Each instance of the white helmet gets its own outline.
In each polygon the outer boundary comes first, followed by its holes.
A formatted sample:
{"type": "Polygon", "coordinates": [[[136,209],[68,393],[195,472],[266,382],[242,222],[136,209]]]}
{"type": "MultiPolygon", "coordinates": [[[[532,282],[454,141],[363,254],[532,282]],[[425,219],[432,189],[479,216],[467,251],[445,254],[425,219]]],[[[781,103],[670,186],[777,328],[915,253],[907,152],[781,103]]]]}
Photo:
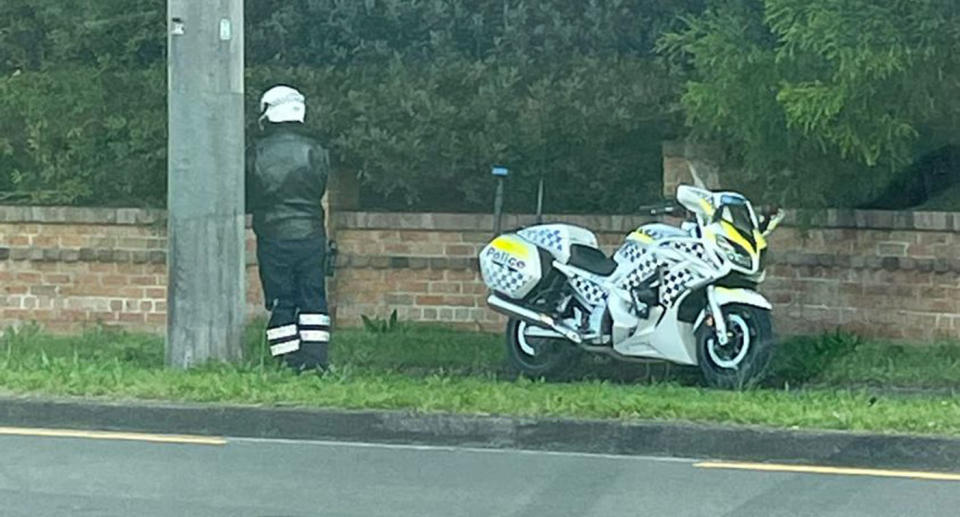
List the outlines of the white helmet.
{"type": "Polygon", "coordinates": [[[305,97],[297,90],[291,87],[280,85],[271,88],[265,92],[261,98],[260,105],[261,114],[260,121],[267,120],[274,123],[289,122],[304,122],[306,109],[305,104],[305,97]]]}

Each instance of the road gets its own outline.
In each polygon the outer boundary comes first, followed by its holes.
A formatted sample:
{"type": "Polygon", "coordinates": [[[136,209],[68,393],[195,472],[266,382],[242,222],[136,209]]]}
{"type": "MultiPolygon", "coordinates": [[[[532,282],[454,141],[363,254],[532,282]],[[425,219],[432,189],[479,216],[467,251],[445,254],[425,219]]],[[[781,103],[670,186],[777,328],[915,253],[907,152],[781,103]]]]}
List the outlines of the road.
{"type": "Polygon", "coordinates": [[[740,469],[708,468],[700,461],[555,453],[311,442],[234,439],[196,443],[153,443],[125,435],[90,437],[35,436],[41,431],[0,432],[0,516],[239,516],[272,517],[323,515],[360,517],[541,516],[611,517],[616,516],[819,516],[955,516],[960,503],[960,475],[949,481],[834,474],[756,471],[748,465],[740,469]]]}

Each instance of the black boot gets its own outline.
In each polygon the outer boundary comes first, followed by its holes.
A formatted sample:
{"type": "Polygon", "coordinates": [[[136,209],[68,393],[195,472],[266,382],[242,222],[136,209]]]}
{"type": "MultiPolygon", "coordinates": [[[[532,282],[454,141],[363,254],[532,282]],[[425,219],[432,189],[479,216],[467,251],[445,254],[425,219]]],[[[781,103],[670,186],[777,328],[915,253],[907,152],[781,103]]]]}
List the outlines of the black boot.
{"type": "Polygon", "coordinates": [[[330,319],[328,315],[321,313],[301,313],[298,319],[299,333],[301,345],[296,359],[302,369],[312,369],[325,370],[328,365],[328,347],[330,339],[330,319]]]}

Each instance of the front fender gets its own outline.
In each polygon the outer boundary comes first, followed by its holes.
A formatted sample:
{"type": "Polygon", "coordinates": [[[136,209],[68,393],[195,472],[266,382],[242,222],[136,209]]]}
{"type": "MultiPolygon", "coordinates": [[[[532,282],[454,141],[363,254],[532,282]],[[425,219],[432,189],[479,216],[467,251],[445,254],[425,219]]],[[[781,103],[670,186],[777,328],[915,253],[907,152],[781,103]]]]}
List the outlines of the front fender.
{"type": "Polygon", "coordinates": [[[772,310],[772,304],[762,295],[756,291],[750,289],[738,288],[730,288],[716,287],[714,291],[716,298],[716,302],[721,306],[735,303],[753,306],[767,310],[772,310]]]}
{"type": "MultiPolygon", "coordinates": [[[[740,304],[752,306],[767,310],[772,310],[772,304],[761,294],[751,289],[715,287],[713,291],[714,300],[719,307],[732,304],[740,304]]],[[[709,311],[706,307],[700,313],[694,324],[694,329],[698,329],[709,311]]]]}

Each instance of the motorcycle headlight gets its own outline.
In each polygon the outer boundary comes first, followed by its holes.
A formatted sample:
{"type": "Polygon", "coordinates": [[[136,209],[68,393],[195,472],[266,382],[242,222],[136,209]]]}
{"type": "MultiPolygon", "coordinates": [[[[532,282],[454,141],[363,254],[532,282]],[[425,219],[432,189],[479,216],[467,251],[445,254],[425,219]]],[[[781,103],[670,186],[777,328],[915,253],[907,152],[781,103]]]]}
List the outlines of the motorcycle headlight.
{"type": "Polygon", "coordinates": [[[731,242],[725,237],[721,235],[717,235],[716,241],[719,247],[723,252],[726,258],[738,266],[747,269],[752,269],[753,265],[753,257],[745,250],[731,242]]]}

